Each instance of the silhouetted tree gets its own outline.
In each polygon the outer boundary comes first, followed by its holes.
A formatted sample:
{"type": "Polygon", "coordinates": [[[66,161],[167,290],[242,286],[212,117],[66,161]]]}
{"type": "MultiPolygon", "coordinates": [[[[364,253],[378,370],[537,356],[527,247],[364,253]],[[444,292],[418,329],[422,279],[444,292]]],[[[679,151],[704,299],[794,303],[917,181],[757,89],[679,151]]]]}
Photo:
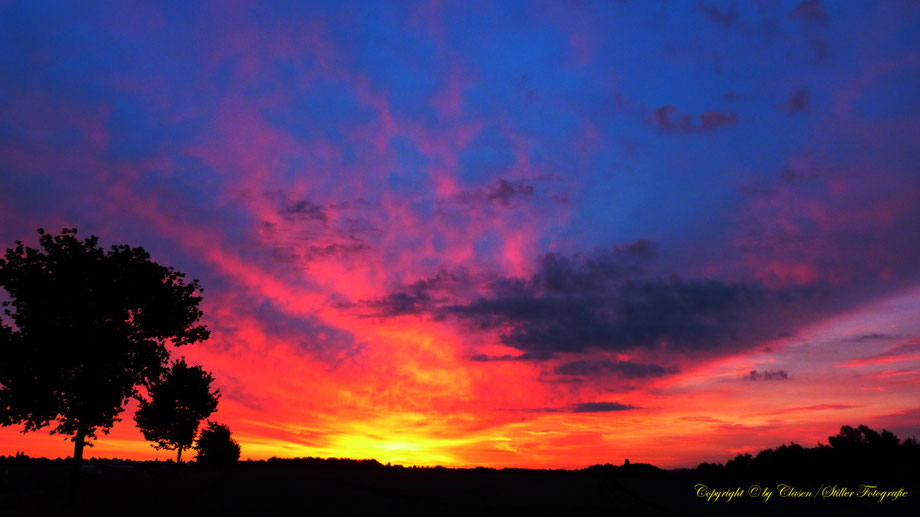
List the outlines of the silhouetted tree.
{"type": "Polygon", "coordinates": [[[846,450],[862,448],[870,448],[874,450],[885,449],[892,449],[898,447],[900,440],[892,433],[883,429],[881,434],[865,425],[861,425],[855,428],[844,425],[836,436],[829,436],[828,441],[831,447],[846,450]]]}
{"type": "Polygon", "coordinates": [[[892,432],[883,429],[880,433],[864,425],[856,427],[842,426],[839,434],[827,438],[830,444],[809,448],[794,443],[760,451],[755,457],[750,454],[740,454],[724,464],[701,463],[695,471],[701,475],[714,477],[749,478],[757,477],[778,479],[788,479],[792,476],[802,479],[818,477],[835,478],[855,476],[869,476],[876,479],[896,479],[907,476],[915,476],[916,464],[920,462],[920,449],[915,438],[907,438],[903,442],[892,432]]]}
{"type": "Polygon", "coordinates": [[[174,362],[171,369],[154,382],[148,389],[150,400],[141,398],[139,408],[135,414],[135,421],[147,440],[154,442],[153,446],[158,449],[177,450],[177,464],[181,463],[182,451],[192,446],[201,422],[216,410],[218,404],[219,390],[211,391],[210,386],[214,378],[199,366],[189,366],[183,358],[174,362]]]}
{"type": "Polygon", "coordinates": [[[51,432],[71,436],[74,443],[72,497],[76,493],[84,446],[96,438],[97,431],[108,433],[128,399],[136,394],[137,387],[159,377],[168,359],[167,344],[184,345],[208,339],[209,332],[198,323],[202,314],[198,307],[202,290],[197,280],[186,282],[184,274],[155,263],[143,248],[118,245],[108,250],[99,247],[96,235],[80,240],[74,227],[53,236],[39,228],[39,249],[28,247],[19,241],[0,258],[0,285],[10,295],[4,313],[13,320],[14,327],[3,331],[0,354],[0,426],[23,424],[23,432],[34,431],[57,422],[51,432]]]}
{"type": "Polygon", "coordinates": [[[195,446],[197,453],[196,459],[199,464],[208,465],[224,466],[232,464],[238,460],[241,452],[239,444],[232,438],[230,430],[226,425],[210,422],[208,422],[208,427],[202,430],[195,446]]]}

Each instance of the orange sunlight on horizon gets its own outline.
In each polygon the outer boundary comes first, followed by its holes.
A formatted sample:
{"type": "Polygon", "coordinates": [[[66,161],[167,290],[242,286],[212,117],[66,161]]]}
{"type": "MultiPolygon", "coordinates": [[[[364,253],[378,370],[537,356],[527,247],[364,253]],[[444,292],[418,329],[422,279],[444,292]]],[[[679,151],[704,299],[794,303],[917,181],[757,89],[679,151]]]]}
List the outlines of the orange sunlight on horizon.
{"type": "MultiPolygon", "coordinates": [[[[211,420],[229,424],[246,458],[255,460],[273,457],[332,457],[370,459],[409,466],[579,468],[598,463],[646,462],[667,468],[690,467],[704,461],[723,462],[738,453],[753,452],[793,441],[807,445],[824,442],[842,426],[862,424],[897,429],[916,425],[920,413],[916,406],[920,385],[917,356],[910,353],[847,368],[845,381],[830,382],[843,366],[866,355],[857,347],[844,346],[847,337],[864,329],[883,327],[904,332],[917,323],[905,318],[920,306],[920,292],[916,291],[816,325],[796,337],[777,342],[751,353],[719,358],[657,381],[608,393],[587,394],[584,387],[540,381],[541,371],[519,361],[473,362],[459,355],[449,339],[461,339],[428,322],[414,326],[383,325],[366,327],[381,344],[333,367],[291,355],[287,348],[267,347],[262,354],[247,357],[247,369],[236,368],[236,354],[205,346],[187,350],[189,360],[212,366],[216,379],[227,379],[244,386],[265,386],[265,394],[248,393],[225,383],[219,410],[211,420]],[[787,370],[798,382],[744,380],[750,371],[787,370]],[[584,399],[606,398],[623,406],[609,411],[578,410],[575,404],[584,399]],[[382,369],[373,366],[384,357],[390,358],[382,369]]],[[[155,451],[132,425],[132,403],[110,435],[100,435],[86,456],[173,459],[172,451],[155,451]]],[[[9,455],[21,450],[32,456],[65,457],[73,453],[69,442],[44,430],[23,435],[10,428],[0,430],[0,449],[9,455]]],[[[256,329],[242,328],[256,351],[261,347],[256,329]]]]}

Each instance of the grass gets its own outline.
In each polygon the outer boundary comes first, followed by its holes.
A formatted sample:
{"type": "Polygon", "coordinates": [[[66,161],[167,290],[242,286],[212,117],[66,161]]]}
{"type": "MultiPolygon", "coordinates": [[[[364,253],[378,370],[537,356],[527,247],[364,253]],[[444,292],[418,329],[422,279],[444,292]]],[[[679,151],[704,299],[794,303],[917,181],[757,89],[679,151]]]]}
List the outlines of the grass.
{"type": "MultiPolygon", "coordinates": [[[[142,515],[173,516],[195,514],[206,516],[265,515],[277,516],[340,515],[506,515],[511,516],[554,515],[706,515],[905,515],[914,513],[919,494],[897,503],[881,504],[864,501],[772,501],[766,504],[753,499],[737,500],[730,503],[708,503],[695,497],[693,485],[701,481],[688,479],[616,479],[573,474],[569,472],[523,471],[508,472],[441,469],[355,469],[321,466],[240,465],[223,469],[207,469],[187,464],[178,475],[171,466],[88,468],[84,475],[77,509],[65,506],[69,471],[64,465],[32,466],[7,466],[0,487],[0,515],[142,515]]],[[[738,482],[716,482],[712,485],[733,486],[738,482]]]]}

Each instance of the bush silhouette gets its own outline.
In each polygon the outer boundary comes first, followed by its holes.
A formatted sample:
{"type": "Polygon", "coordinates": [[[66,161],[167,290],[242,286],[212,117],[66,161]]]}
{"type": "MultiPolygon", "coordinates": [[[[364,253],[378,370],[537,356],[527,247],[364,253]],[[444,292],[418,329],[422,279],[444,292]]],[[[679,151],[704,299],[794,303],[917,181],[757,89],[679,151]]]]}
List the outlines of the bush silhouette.
{"type": "Polygon", "coordinates": [[[56,422],[52,432],[72,436],[74,450],[72,498],[76,492],[84,446],[95,438],[98,430],[108,434],[128,400],[137,393],[137,386],[147,384],[164,372],[169,355],[167,344],[184,345],[208,339],[209,333],[199,322],[202,313],[198,308],[201,289],[197,280],[186,282],[184,274],[156,263],[143,248],[118,245],[108,250],[99,247],[96,235],[80,240],[74,227],[53,236],[39,228],[39,249],[28,247],[19,241],[0,258],[0,285],[10,295],[4,312],[15,324],[14,328],[3,327],[0,338],[0,425],[24,425],[24,432],[34,431],[56,422]]]}
{"type": "Polygon", "coordinates": [[[140,406],[135,415],[135,421],[147,440],[154,442],[153,446],[158,449],[177,450],[177,464],[181,462],[182,452],[192,446],[201,422],[216,410],[220,391],[211,391],[210,386],[214,378],[199,366],[188,366],[183,358],[173,363],[172,368],[149,387],[150,400],[140,399],[140,406]]]}
{"type": "Polygon", "coordinates": [[[196,459],[198,463],[203,465],[224,466],[234,464],[240,458],[240,446],[232,437],[229,429],[226,425],[208,422],[208,427],[202,430],[195,446],[197,452],[196,459]]]}

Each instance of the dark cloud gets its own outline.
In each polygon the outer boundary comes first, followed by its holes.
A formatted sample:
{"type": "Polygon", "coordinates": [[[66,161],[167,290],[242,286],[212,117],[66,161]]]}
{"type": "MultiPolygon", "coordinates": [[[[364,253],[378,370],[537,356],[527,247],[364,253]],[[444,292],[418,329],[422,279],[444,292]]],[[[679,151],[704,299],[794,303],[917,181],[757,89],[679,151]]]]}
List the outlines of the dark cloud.
{"type": "Polygon", "coordinates": [[[776,194],[780,187],[784,186],[788,187],[802,184],[807,180],[815,180],[817,175],[810,173],[803,173],[792,169],[786,168],[779,173],[778,177],[768,178],[756,178],[750,183],[740,187],[741,193],[748,197],[755,197],[770,196],[776,194]]]}
{"type": "Polygon", "coordinates": [[[301,201],[288,202],[280,209],[280,213],[287,218],[295,218],[319,221],[323,223],[329,222],[325,208],[319,205],[315,205],[308,200],[299,200],[301,201]]]}
{"type": "Polygon", "coordinates": [[[522,200],[534,197],[535,191],[535,186],[522,183],[515,184],[505,179],[498,179],[493,183],[481,189],[463,192],[460,196],[460,200],[469,203],[486,203],[506,207],[512,206],[516,200],[522,200]]]}
{"type": "Polygon", "coordinates": [[[774,41],[780,29],[779,18],[782,14],[777,2],[757,2],[755,8],[750,8],[749,2],[717,2],[702,0],[696,0],[694,8],[712,23],[726,30],[736,31],[748,37],[756,37],[767,42],[774,41]]]}
{"type": "Polygon", "coordinates": [[[479,307],[488,311],[492,308],[513,318],[528,320],[528,325],[517,326],[503,336],[503,341],[510,345],[523,348],[553,349],[560,346],[580,351],[589,347],[618,349],[651,344],[662,339],[680,337],[701,343],[707,337],[711,337],[715,330],[699,319],[689,317],[695,310],[696,302],[726,306],[730,300],[742,302],[756,293],[748,293],[730,286],[668,283],[630,283],[620,288],[618,299],[608,306],[608,300],[588,297],[572,300],[538,297],[513,299],[509,298],[495,303],[481,303],[479,307]],[[606,309],[612,309],[621,316],[610,316],[606,309]],[[597,310],[595,302],[600,302],[601,310],[597,310]]]}
{"type": "Polygon", "coordinates": [[[653,113],[651,120],[661,131],[671,133],[701,133],[714,131],[722,127],[735,124],[738,116],[733,112],[707,111],[695,117],[691,115],[676,115],[677,109],[673,106],[668,105],[656,109],[653,113]]]}
{"type": "Polygon", "coordinates": [[[476,355],[468,356],[468,360],[476,362],[510,361],[517,360],[522,356],[516,356],[508,354],[497,356],[492,356],[485,354],[474,354],[476,355]]]}
{"type": "Polygon", "coordinates": [[[242,382],[238,379],[230,375],[224,374],[219,377],[223,380],[220,387],[220,393],[223,398],[235,401],[241,405],[255,411],[263,411],[262,400],[258,397],[247,391],[242,388],[242,382]]]}
{"type": "MultiPolygon", "coordinates": [[[[553,253],[543,256],[536,271],[529,278],[493,277],[487,280],[459,279],[444,268],[434,277],[421,280],[381,298],[363,301],[356,304],[372,311],[368,316],[385,317],[413,314],[455,319],[475,331],[495,332],[501,343],[521,351],[521,355],[472,356],[475,361],[544,360],[561,354],[594,351],[619,352],[641,350],[655,354],[708,355],[756,347],[765,341],[786,335],[813,312],[807,309],[823,300],[823,291],[816,288],[771,289],[761,284],[648,276],[646,270],[655,255],[655,244],[644,239],[591,254],[567,256],[553,253]],[[458,288],[475,284],[474,290],[459,294],[458,288]]],[[[579,376],[578,369],[609,369],[611,374],[636,377],[670,373],[664,366],[605,362],[594,365],[576,362],[564,368],[579,376]]]]}
{"type": "Polygon", "coordinates": [[[336,203],[318,204],[308,199],[293,198],[284,190],[265,192],[266,199],[274,203],[283,221],[262,221],[258,227],[258,236],[265,248],[269,250],[273,261],[309,269],[309,264],[313,261],[357,255],[372,249],[382,232],[365,215],[372,207],[363,200],[345,201],[336,203]]]}
{"type": "Polygon", "coordinates": [[[357,217],[346,217],[342,218],[341,225],[339,232],[349,239],[350,242],[363,242],[367,240],[374,240],[384,233],[365,217],[357,217]]]}
{"type": "Polygon", "coordinates": [[[639,272],[644,264],[655,256],[656,248],[654,243],[646,239],[640,239],[628,244],[611,246],[610,252],[599,252],[592,255],[578,255],[571,257],[553,253],[544,255],[540,263],[540,267],[530,282],[530,287],[522,285],[519,280],[501,280],[492,283],[494,291],[509,289],[511,293],[522,287],[534,290],[541,290],[554,293],[569,293],[582,292],[600,287],[602,283],[627,276],[639,272]]]}
{"type": "Polygon", "coordinates": [[[596,360],[580,360],[560,364],[554,370],[557,374],[583,377],[616,376],[627,379],[638,379],[662,376],[675,373],[677,368],[660,366],[656,364],[647,364],[628,361],[596,360]]]}
{"type": "Polygon", "coordinates": [[[827,21],[827,14],[821,0],[802,0],[789,14],[790,19],[799,19],[816,23],[823,23],[827,21]]]}
{"type": "Polygon", "coordinates": [[[736,123],[736,116],[734,112],[707,111],[699,115],[700,121],[699,132],[706,132],[715,130],[725,125],[730,125],[736,123]]]}
{"type": "Polygon", "coordinates": [[[351,243],[335,243],[323,245],[306,245],[298,247],[272,247],[271,258],[276,262],[296,265],[300,265],[305,269],[309,269],[309,263],[313,261],[358,254],[372,249],[368,244],[359,242],[351,243]]]}
{"type": "Polygon", "coordinates": [[[572,410],[573,413],[586,413],[606,412],[627,411],[625,410],[639,409],[635,406],[613,402],[590,402],[580,403],[574,406],[572,410]]]}
{"type": "Polygon", "coordinates": [[[509,354],[499,355],[476,354],[468,357],[469,360],[477,362],[515,361],[523,361],[544,360],[549,359],[553,356],[550,354],[544,354],[524,353],[526,354],[514,355],[509,354]]]}
{"type": "Polygon", "coordinates": [[[611,246],[609,251],[598,252],[588,256],[578,255],[571,257],[551,253],[543,256],[538,273],[529,281],[518,278],[471,278],[464,269],[450,271],[442,265],[435,276],[418,280],[381,298],[361,301],[358,305],[375,309],[375,315],[383,317],[414,313],[428,313],[441,317],[454,312],[464,312],[451,303],[460,290],[473,288],[478,284],[485,284],[487,290],[494,294],[506,293],[511,295],[528,285],[539,285],[552,292],[559,293],[573,293],[596,286],[596,279],[600,277],[616,277],[628,275],[641,269],[641,264],[653,258],[656,252],[656,244],[646,239],[639,239],[631,243],[611,246]]]}
{"type": "Polygon", "coordinates": [[[258,321],[261,331],[265,333],[272,342],[286,342],[290,344],[294,351],[309,354],[314,357],[333,362],[343,350],[349,350],[356,351],[360,345],[349,331],[330,326],[314,316],[293,316],[270,303],[266,302],[254,306],[240,307],[258,321]]]}
{"type": "Polygon", "coordinates": [[[732,8],[723,8],[716,6],[708,5],[700,1],[697,1],[695,8],[706,15],[711,21],[725,28],[731,28],[737,20],[739,15],[737,11],[732,8]]]}
{"type": "Polygon", "coordinates": [[[430,301],[424,292],[421,296],[404,293],[394,293],[378,299],[363,301],[362,305],[371,309],[375,312],[372,315],[380,317],[390,317],[408,314],[415,314],[426,311],[430,301]]]}
{"type": "Polygon", "coordinates": [[[893,334],[877,332],[872,333],[868,333],[855,336],[846,340],[849,341],[858,342],[869,341],[873,341],[885,339],[891,339],[899,337],[893,334]]]}
{"type": "Polygon", "coordinates": [[[360,242],[352,242],[350,243],[336,243],[325,245],[310,245],[305,248],[302,258],[308,261],[336,256],[342,256],[361,252],[371,249],[368,244],[360,242]]]}
{"type": "Polygon", "coordinates": [[[503,179],[499,179],[495,186],[488,192],[487,199],[492,202],[497,202],[507,207],[511,199],[517,197],[526,197],[533,196],[534,192],[534,187],[530,185],[520,184],[514,185],[503,179]]]}
{"type": "Polygon", "coordinates": [[[656,249],[655,243],[647,239],[641,238],[633,242],[623,245],[613,245],[612,248],[615,253],[635,256],[644,260],[652,258],[654,256],[656,249]]]}
{"type": "Polygon", "coordinates": [[[810,95],[808,89],[802,89],[793,93],[781,106],[786,111],[790,113],[800,113],[806,111],[809,105],[809,101],[810,95]]]}
{"type": "Polygon", "coordinates": [[[272,260],[282,263],[295,264],[303,264],[318,260],[355,254],[369,250],[370,246],[364,243],[355,242],[353,243],[335,243],[324,245],[307,245],[300,247],[275,247],[271,248],[271,254],[272,260]]]}
{"type": "Polygon", "coordinates": [[[677,279],[661,280],[636,280],[620,278],[616,269],[573,267],[561,258],[545,261],[544,268],[528,281],[507,280],[494,287],[495,296],[475,300],[469,304],[449,306],[446,311],[478,328],[497,330],[503,344],[519,349],[525,353],[551,356],[557,353],[580,353],[592,349],[615,351],[641,349],[682,353],[715,351],[728,347],[747,347],[764,340],[781,335],[782,326],[773,324],[760,313],[778,311],[798,305],[792,293],[775,293],[755,284],[727,283],[707,280],[691,281],[677,279]]]}
{"type": "Polygon", "coordinates": [[[570,200],[567,192],[563,192],[557,193],[552,194],[551,199],[558,204],[562,205],[564,204],[568,204],[570,200]]]}
{"type": "MultiPolygon", "coordinates": [[[[644,238],[628,244],[612,246],[610,251],[586,257],[579,256],[571,258],[555,254],[547,254],[542,258],[540,272],[530,281],[539,284],[553,292],[576,292],[593,287],[595,277],[626,275],[639,269],[639,264],[654,257],[656,248],[654,243],[644,238]]],[[[462,306],[450,304],[459,290],[472,288],[475,282],[464,270],[450,271],[443,265],[435,276],[417,281],[381,298],[360,301],[357,305],[373,310],[369,316],[388,317],[409,314],[431,314],[438,318],[454,313],[464,313],[462,306]]],[[[488,290],[493,293],[508,293],[512,295],[527,284],[525,280],[513,278],[493,278],[486,282],[488,290]]],[[[522,359],[544,358],[549,356],[536,350],[527,355],[513,358],[522,359]]],[[[488,360],[505,360],[490,357],[488,360]]]]}
{"type": "Polygon", "coordinates": [[[745,381],[777,381],[790,380],[787,371],[783,370],[766,370],[764,371],[752,370],[741,378],[745,381]]]}
{"type": "Polygon", "coordinates": [[[458,285],[466,276],[464,272],[452,273],[442,266],[434,277],[419,280],[405,287],[403,291],[389,294],[381,298],[360,301],[357,305],[372,310],[367,316],[380,317],[389,317],[412,314],[433,313],[439,305],[444,302],[455,292],[458,285]]]}
{"type": "Polygon", "coordinates": [[[642,408],[626,404],[615,402],[598,401],[596,402],[586,402],[573,405],[575,406],[557,407],[521,408],[505,409],[509,411],[521,411],[529,413],[594,413],[624,411],[642,408]]]}

